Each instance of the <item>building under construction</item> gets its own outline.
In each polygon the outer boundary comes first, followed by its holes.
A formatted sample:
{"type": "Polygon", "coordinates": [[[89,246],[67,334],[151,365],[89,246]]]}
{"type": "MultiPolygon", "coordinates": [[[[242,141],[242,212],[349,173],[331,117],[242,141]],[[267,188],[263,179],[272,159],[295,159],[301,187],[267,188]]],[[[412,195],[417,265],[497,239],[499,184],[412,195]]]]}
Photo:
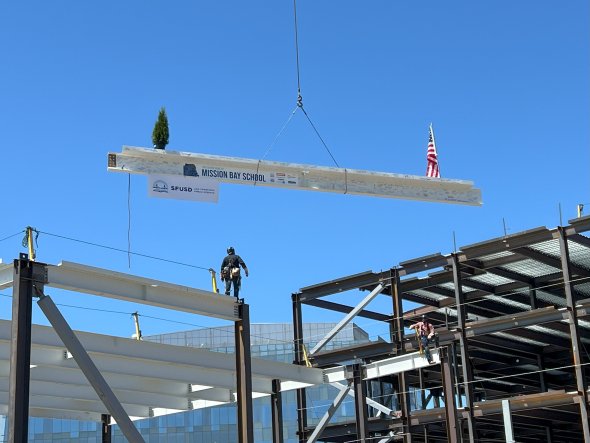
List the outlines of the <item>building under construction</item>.
{"type": "Polygon", "coordinates": [[[244,301],[205,291],[68,262],[53,265],[31,261],[25,253],[12,264],[0,265],[0,288],[13,287],[12,321],[0,321],[0,356],[1,410],[8,415],[8,442],[26,442],[29,416],[102,421],[102,442],[109,442],[114,421],[129,442],[146,442],[133,420],[220,405],[236,403],[237,416],[235,441],[254,443],[252,398],[270,398],[273,443],[294,439],[283,430],[281,393],[296,391],[298,429],[294,440],[304,442],[522,442],[590,442],[588,399],[590,332],[590,244],[590,217],[579,217],[563,227],[548,229],[543,227],[463,247],[449,255],[435,254],[405,261],[383,273],[366,272],[303,288],[292,296],[295,364],[251,358],[249,307],[244,301]],[[44,293],[46,286],[205,315],[234,322],[235,355],[71,330],[51,298],[44,293]],[[385,323],[390,339],[336,349],[325,345],[358,316],[385,323]],[[340,312],[343,319],[314,344],[304,334],[303,305],[340,312]],[[437,338],[431,365],[419,351],[416,335],[404,331],[424,315],[436,326],[437,338]],[[338,389],[331,405],[320,419],[309,416],[307,389],[328,383],[338,389]],[[354,413],[349,421],[331,420],[345,398],[354,398],[354,413]],[[53,327],[31,325],[31,307],[34,297],[53,327]],[[364,297],[361,303],[348,306],[328,299],[335,294],[346,301],[348,292],[361,289],[364,297]],[[370,311],[371,302],[379,297],[391,302],[391,310],[370,311]],[[420,306],[404,313],[404,301],[420,306]]]}
{"type": "MultiPolygon", "coordinates": [[[[543,227],[462,247],[457,252],[447,255],[435,254],[405,261],[388,271],[379,273],[367,272],[303,288],[292,296],[295,332],[302,323],[302,305],[308,305],[388,323],[391,341],[322,353],[319,345],[310,351],[297,346],[297,362],[329,369],[355,358],[347,367],[349,386],[354,393],[356,418],[352,423],[329,425],[329,411],[317,427],[307,427],[306,398],[302,390],[298,394],[299,441],[347,442],[351,441],[456,442],[590,442],[588,390],[590,354],[590,237],[582,234],[590,229],[590,216],[569,221],[569,226],[548,229],[543,227]],[[416,364],[417,338],[404,332],[423,315],[435,325],[438,337],[438,364],[416,364]],[[326,300],[331,295],[355,289],[377,292],[391,296],[391,314],[372,312],[363,306],[348,306],[326,300]],[[398,409],[390,412],[370,406],[372,397],[378,398],[388,384],[397,393],[398,409]],[[385,377],[372,370],[372,365],[389,358],[398,368],[385,377]],[[408,398],[418,391],[422,401],[412,408],[408,398]],[[404,312],[403,301],[418,303],[421,307],[404,312]]],[[[306,338],[295,334],[295,343],[302,343],[306,338]]]]}

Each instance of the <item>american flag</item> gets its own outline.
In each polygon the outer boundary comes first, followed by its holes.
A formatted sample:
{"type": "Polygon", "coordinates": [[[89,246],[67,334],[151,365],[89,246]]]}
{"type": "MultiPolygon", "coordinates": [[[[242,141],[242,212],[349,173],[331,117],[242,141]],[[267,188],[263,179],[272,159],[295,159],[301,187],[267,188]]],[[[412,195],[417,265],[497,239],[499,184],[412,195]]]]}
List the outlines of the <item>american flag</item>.
{"type": "Polygon", "coordinates": [[[433,134],[432,123],[429,128],[429,138],[427,150],[427,166],[426,175],[427,177],[440,178],[440,174],[435,143],[433,134]]]}

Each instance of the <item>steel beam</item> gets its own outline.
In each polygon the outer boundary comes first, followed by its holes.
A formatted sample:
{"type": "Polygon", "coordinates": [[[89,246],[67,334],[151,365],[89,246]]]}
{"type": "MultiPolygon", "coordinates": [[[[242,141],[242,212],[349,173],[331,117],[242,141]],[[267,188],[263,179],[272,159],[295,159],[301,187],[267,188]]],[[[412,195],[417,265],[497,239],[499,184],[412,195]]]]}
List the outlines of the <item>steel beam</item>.
{"type": "Polygon", "coordinates": [[[101,442],[104,443],[111,443],[112,437],[112,431],[110,423],[111,419],[110,415],[106,414],[102,414],[101,417],[101,442]]]}
{"type": "Polygon", "coordinates": [[[558,227],[560,252],[561,258],[561,266],[563,274],[564,286],[567,307],[570,317],[569,325],[570,329],[571,345],[577,390],[580,397],[580,402],[579,402],[581,419],[585,441],[590,442],[590,425],[588,411],[589,405],[588,386],[583,365],[583,358],[581,353],[582,347],[581,339],[579,333],[578,317],[570,271],[571,265],[569,253],[569,247],[566,233],[564,227],[558,227]]]}
{"type": "Polygon", "coordinates": [[[181,176],[185,176],[185,166],[190,165],[197,175],[217,182],[338,193],[470,205],[481,206],[481,191],[473,187],[473,183],[469,181],[444,179],[435,179],[419,176],[381,172],[366,171],[344,168],[337,168],[220,156],[186,152],[169,151],[123,146],[122,153],[108,153],[108,171],[142,174],[163,174],[181,176]]]}
{"type": "Polygon", "coordinates": [[[250,328],[249,305],[240,302],[239,307],[239,316],[240,320],[235,322],[235,337],[237,382],[238,402],[237,406],[238,420],[238,439],[239,443],[250,443],[254,441],[253,432],[252,390],[251,354],[250,345],[250,328]]]}
{"type": "Polygon", "coordinates": [[[380,282],[375,289],[370,293],[348,314],[322,339],[318,342],[314,348],[309,352],[309,355],[313,355],[321,349],[339,332],[351,321],[352,321],[357,314],[366,306],[381,292],[384,286],[380,282]]]}
{"type": "Polygon", "coordinates": [[[132,422],[113,392],[67,323],[49,296],[42,296],[37,303],[65,345],[107,409],[118,425],[126,439],[133,443],[143,443],[144,441],[139,432],[132,422]]]}
{"type": "Polygon", "coordinates": [[[509,400],[505,399],[506,400],[502,400],[502,407],[503,419],[505,435],[506,443],[516,443],[514,437],[514,433],[512,424],[512,420],[509,400]]]}
{"type": "Polygon", "coordinates": [[[315,443],[319,438],[338,408],[341,404],[351,388],[353,382],[349,382],[348,386],[344,389],[339,392],[326,412],[322,417],[315,428],[306,443],[315,443]]]}
{"type": "MultiPolygon", "coordinates": [[[[332,302],[320,299],[313,299],[304,303],[308,306],[312,306],[324,309],[328,309],[332,311],[339,312],[347,314],[351,312],[354,308],[350,306],[332,302]]],[[[373,320],[382,321],[388,321],[390,318],[390,316],[380,313],[366,310],[362,310],[357,313],[358,317],[368,318],[373,320]]]]}
{"type": "Polygon", "coordinates": [[[475,426],[473,412],[473,403],[474,403],[472,382],[473,378],[471,363],[469,357],[468,345],[466,333],[466,320],[467,316],[465,300],[462,288],[460,265],[457,254],[451,254],[451,259],[455,292],[455,296],[458,321],[459,343],[461,354],[462,364],[463,388],[466,400],[467,416],[466,420],[467,424],[468,436],[470,443],[474,443],[478,441],[477,432],[475,426]]]}
{"type": "MultiPolygon", "coordinates": [[[[373,400],[372,398],[366,397],[366,404],[371,407],[382,413],[386,416],[395,416],[395,411],[373,400]]],[[[331,385],[340,390],[346,389],[347,387],[341,383],[337,382],[332,382],[331,385]]],[[[348,395],[355,397],[355,392],[349,389],[348,395]]]]}
{"type": "MultiPolygon", "coordinates": [[[[302,313],[300,298],[300,294],[292,294],[292,309],[293,323],[294,343],[295,357],[294,364],[299,365],[306,365],[304,357],[305,353],[304,348],[303,326],[302,313]]],[[[305,388],[297,390],[296,396],[297,404],[297,412],[298,434],[299,443],[305,443],[305,431],[307,427],[307,408],[305,388]]]]}
{"type": "MultiPolygon", "coordinates": [[[[402,295],[400,289],[401,284],[400,279],[399,269],[395,268],[390,270],[390,277],[393,308],[393,322],[394,328],[393,333],[398,354],[403,356],[406,352],[404,348],[404,316],[402,295]]],[[[407,382],[405,372],[399,372],[397,378],[397,392],[399,397],[399,401],[403,426],[403,438],[404,443],[412,443],[412,438],[410,427],[410,417],[411,409],[409,393],[409,386],[407,382]]]]}
{"type": "Polygon", "coordinates": [[[271,397],[272,425],[273,443],[283,443],[283,430],[282,407],[282,397],[280,387],[280,380],[274,379],[272,382],[273,389],[273,393],[271,397]]]}
{"type": "Polygon", "coordinates": [[[127,301],[144,304],[234,321],[238,320],[238,301],[233,297],[228,297],[212,292],[145,278],[70,262],[63,261],[57,266],[47,265],[48,286],[127,301]]]}
{"type": "Polygon", "coordinates": [[[8,443],[18,443],[26,441],[28,433],[30,375],[31,333],[32,319],[32,300],[35,288],[39,291],[43,291],[45,265],[31,261],[26,254],[21,254],[19,260],[14,260],[13,267],[13,291],[10,355],[8,425],[8,443]]]}
{"type": "Polygon", "coordinates": [[[454,387],[455,383],[455,378],[453,373],[453,369],[450,358],[450,349],[448,346],[440,349],[441,353],[441,363],[442,379],[445,402],[445,412],[447,439],[451,443],[457,443],[461,441],[461,438],[459,430],[455,397],[455,391],[454,387]]]}
{"type": "Polygon", "coordinates": [[[388,277],[388,273],[375,273],[371,270],[360,273],[313,285],[301,288],[298,294],[300,302],[306,304],[315,299],[334,294],[345,292],[349,290],[357,289],[372,285],[376,285],[388,277]]]}
{"type": "Polygon", "coordinates": [[[352,373],[355,401],[355,413],[356,427],[357,441],[363,443],[367,442],[369,437],[368,428],[368,421],[366,401],[366,386],[364,381],[363,366],[359,363],[357,363],[352,366],[352,373]]]}

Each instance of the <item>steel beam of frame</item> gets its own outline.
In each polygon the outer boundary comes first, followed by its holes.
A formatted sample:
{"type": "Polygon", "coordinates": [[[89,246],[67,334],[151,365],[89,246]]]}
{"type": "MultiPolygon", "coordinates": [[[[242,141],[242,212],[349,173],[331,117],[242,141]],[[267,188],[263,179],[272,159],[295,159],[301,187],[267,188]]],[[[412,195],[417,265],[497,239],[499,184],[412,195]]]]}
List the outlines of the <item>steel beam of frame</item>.
{"type": "Polygon", "coordinates": [[[278,162],[184,152],[169,151],[123,146],[122,153],[108,153],[108,171],[141,174],[162,174],[180,176],[185,176],[185,166],[189,165],[200,176],[217,182],[337,193],[459,204],[477,206],[481,205],[481,191],[473,187],[473,183],[469,181],[444,179],[435,179],[418,176],[340,168],[278,162]],[[275,178],[281,175],[289,179],[283,180],[275,178]]]}
{"type": "Polygon", "coordinates": [[[570,317],[570,331],[574,370],[576,378],[577,390],[580,397],[580,402],[579,402],[581,419],[585,441],[590,442],[590,426],[588,412],[589,405],[588,386],[585,376],[581,351],[582,344],[580,340],[578,318],[576,304],[574,298],[573,284],[571,280],[569,248],[566,232],[563,227],[558,227],[562,271],[563,273],[564,287],[566,298],[566,302],[570,317]]]}
{"type": "MultiPolygon", "coordinates": [[[[397,374],[401,375],[408,371],[419,369],[431,366],[423,355],[418,352],[400,354],[390,358],[380,360],[365,364],[364,368],[365,380],[372,380],[391,375],[397,374]]],[[[335,367],[324,369],[324,376],[325,382],[331,383],[346,379],[346,371],[343,365],[335,367]]],[[[440,363],[439,353],[437,349],[433,349],[431,353],[434,364],[440,363]]]]}
{"type": "Polygon", "coordinates": [[[364,380],[363,368],[361,364],[357,363],[352,366],[352,376],[355,400],[355,412],[356,428],[357,442],[366,443],[369,436],[368,429],[368,419],[366,401],[366,386],[364,380]]]}
{"type": "Polygon", "coordinates": [[[274,379],[272,382],[273,392],[271,396],[272,425],[273,443],[283,443],[283,430],[282,407],[282,397],[280,387],[280,380],[274,379]]]}
{"type": "MultiPolygon", "coordinates": [[[[395,412],[391,409],[373,400],[372,398],[366,397],[366,404],[371,407],[382,413],[386,416],[393,416],[395,412]]],[[[337,382],[332,382],[331,385],[340,390],[346,389],[347,388],[344,384],[337,382]]],[[[349,390],[348,395],[355,397],[354,391],[349,390]]]]}
{"type": "MultiPolygon", "coordinates": [[[[302,312],[300,298],[300,294],[292,294],[293,327],[295,356],[294,364],[299,365],[305,365],[304,355],[303,328],[302,312]]],[[[307,427],[307,408],[305,387],[297,390],[296,396],[297,404],[297,412],[298,434],[299,443],[305,443],[305,431],[307,427]]]]}
{"type": "Polygon", "coordinates": [[[110,424],[111,416],[107,414],[102,414],[101,417],[101,442],[104,443],[111,443],[112,435],[111,425],[110,424]]]}
{"type": "Polygon", "coordinates": [[[512,423],[512,420],[509,400],[505,399],[502,402],[502,408],[505,437],[506,443],[515,443],[514,434],[512,423]]]}
{"type": "Polygon", "coordinates": [[[343,401],[350,390],[352,386],[352,382],[349,382],[348,386],[344,389],[339,392],[326,412],[322,417],[307,441],[307,443],[315,443],[319,438],[333,416],[336,411],[343,401]]]}
{"type": "MultiPolygon", "coordinates": [[[[514,250],[520,254],[549,266],[556,268],[556,271],[560,269],[562,265],[560,258],[555,258],[548,255],[540,252],[529,247],[522,247],[514,250]]],[[[580,276],[585,277],[590,277],[590,271],[580,267],[573,265],[570,261],[569,266],[570,271],[580,276]]],[[[563,232],[563,229],[559,228],[559,232],[563,232]]]]}
{"type": "Polygon", "coordinates": [[[49,296],[42,296],[37,303],[65,345],[107,409],[117,423],[123,434],[129,442],[136,443],[143,443],[144,441],[139,432],[132,422],[113,392],[66,321],[61,314],[49,296]]]}
{"type": "Polygon", "coordinates": [[[465,394],[467,411],[467,423],[468,435],[470,443],[474,443],[478,441],[477,433],[474,422],[473,407],[474,400],[473,395],[473,386],[472,388],[473,377],[469,354],[466,332],[466,319],[467,315],[464,295],[462,289],[460,265],[457,254],[451,254],[451,259],[455,292],[456,305],[458,321],[459,343],[461,354],[462,363],[463,389],[465,394]]]}
{"type": "MultiPolygon", "coordinates": [[[[304,303],[307,305],[317,307],[324,309],[328,309],[332,311],[339,312],[347,314],[351,312],[354,308],[353,307],[324,300],[318,299],[313,299],[304,303]]],[[[388,321],[390,318],[390,316],[380,313],[366,310],[362,310],[358,312],[357,316],[371,319],[379,321],[388,321]]]]}
{"type": "MultiPolygon", "coordinates": [[[[390,270],[390,276],[393,310],[393,337],[397,348],[397,352],[402,355],[406,352],[404,348],[404,316],[402,295],[400,291],[400,280],[399,269],[395,268],[390,270]]],[[[404,443],[412,443],[412,438],[410,428],[410,414],[411,410],[409,393],[409,389],[406,378],[405,372],[400,372],[397,377],[397,390],[399,397],[399,401],[403,426],[403,435],[404,443]]]]}
{"type": "Polygon", "coordinates": [[[344,292],[350,290],[362,288],[373,285],[376,285],[388,277],[388,273],[385,272],[377,273],[370,271],[360,273],[313,285],[301,288],[299,294],[299,299],[301,303],[306,304],[313,300],[330,295],[344,292]]]}
{"type": "Polygon", "coordinates": [[[517,248],[552,239],[552,232],[545,227],[540,227],[514,234],[492,239],[486,241],[460,247],[461,252],[465,254],[465,258],[471,259],[506,251],[511,251],[517,248]]]}
{"type": "Polygon", "coordinates": [[[461,441],[458,424],[454,384],[455,386],[455,379],[450,359],[450,347],[446,346],[440,350],[442,378],[443,387],[445,399],[445,412],[447,439],[451,443],[457,443],[461,441]]]}
{"type": "Polygon", "coordinates": [[[13,292],[10,356],[8,425],[8,443],[18,443],[26,441],[28,433],[30,373],[31,334],[32,318],[32,300],[34,293],[34,288],[43,291],[45,265],[29,260],[27,254],[21,254],[19,260],[14,260],[13,267],[13,292]]]}
{"type": "Polygon", "coordinates": [[[384,286],[382,283],[379,283],[375,289],[370,293],[348,314],[322,339],[315,346],[308,354],[312,356],[321,349],[335,336],[366,306],[381,292],[384,286]]]}
{"type": "Polygon", "coordinates": [[[238,303],[234,297],[224,297],[216,293],[127,274],[93,267],[70,262],[63,261],[57,266],[47,265],[48,286],[79,292],[103,296],[116,299],[193,313],[234,321],[238,320],[238,303]]]}
{"type": "Polygon", "coordinates": [[[253,432],[252,390],[251,354],[250,347],[250,328],[249,305],[240,302],[239,307],[239,314],[240,320],[235,322],[235,338],[236,358],[237,380],[238,402],[237,406],[238,420],[238,439],[239,443],[250,443],[254,441],[253,432]]]}

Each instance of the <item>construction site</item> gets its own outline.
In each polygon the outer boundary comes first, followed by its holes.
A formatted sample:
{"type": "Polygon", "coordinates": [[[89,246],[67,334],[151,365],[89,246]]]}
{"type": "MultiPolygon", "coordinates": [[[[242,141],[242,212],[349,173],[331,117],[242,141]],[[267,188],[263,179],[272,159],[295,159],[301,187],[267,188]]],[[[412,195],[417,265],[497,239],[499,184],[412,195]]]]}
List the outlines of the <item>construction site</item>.
{"type": "Polygon", "coordinates": [[[13,288],[12,321],[2,321],[2,412],[8,415],[9,443],[26,441],[29,416],[101,421],[103,441],[111,441],[111,428],[115,423],[129,442],[144,442],[133,421],[146,417],[231,403],[237,403],[237,442],[253,443],[252,398],[267,397],[272,409],[272,442],[285,442],[281,396],[295,390],[297,401],[297,442],[496,442],[590,442],[589,408],[590,283],[590,217],[585,216],[553,229],[543,227],[463,246],[453,253],[411,258],[384,272],[365,272],[305,287],[292,294],[294,364],[251,358],[249,306],[243,299],[68,262],[52,265],[32,261],[26,254],[0,268],[0,288],[13,288]],[[130,301],[229,320],[234,323],[235,355],[221,354],[205,350],[72,331],[49,296],[44,295],[45,286],[130,301]],[[357,346],[326,350],[324,345],[358,316],[385,323],[390,330],[390,338],[357,346]],[[306,305],[340,313],[343,319],[312,348],[304,346],[302,306],[306,305]],[[306,389],[328,383],[340,390],[321,419],[309,425],[306,389]],[[431,341],[432,363],[427,361],[415,333],[407,328],[423,317],[434,325],[437,339],[431,341]],[[330,420],[344,399],[354,397],[354,418],[347,422],[330,420]],[[330,296],[358,290],[367,294],[361,303],[351,306],[330,301],[330,296]],[[31,305],[35,299],[53,327],[31,325],[31,305]],[[387,297],[391,304],[391,312],[372,312],[370,303],[377,297],[387,297]],[[403,301],[418,303],[421,307],[404,312],[403,301]],[[384,402],[381,392],[393,392],[389,402],[384,402]],[[422,400],[410,405],[410,392],[422,400]]]}

